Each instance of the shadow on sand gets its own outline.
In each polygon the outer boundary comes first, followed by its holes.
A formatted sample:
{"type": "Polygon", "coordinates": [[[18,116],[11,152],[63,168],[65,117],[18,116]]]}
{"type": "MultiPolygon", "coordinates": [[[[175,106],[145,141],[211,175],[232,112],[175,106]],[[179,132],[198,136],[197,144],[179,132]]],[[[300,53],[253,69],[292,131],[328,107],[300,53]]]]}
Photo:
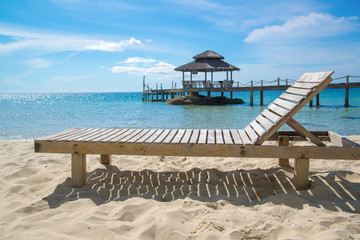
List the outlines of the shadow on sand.
{"type": "Polygon", "coordinates": [[[360,183],[355,183],[348,180],[355,173],[345,171],[311,172],[311,185],[308,191],[295,191],[291,179],[293,170],[289,168],[280,168],[245,170],[238,170],[222,172],[215,169],[202,169],[195,168],[188,171],[158,172],[149,170],[135,171],[123,171],[115,166],[108,165],[105,169],[97,169],[87,174],[87,184],[81,188],[72,188],[70,178],[57,186],[53,193],[44,198],[51,208],[56,208],[69,201],[75,201],[81,198],[91,199],[97,206],[112,201],[123,201],[135,197],[165,202],[188,198],[205,202],[215,202],[219,200],[225,200],[234,205],[250,206],[270,202],[281,205],[285,205],[301,210],[305,204],[334,211],[360,212],[360,183]]]}

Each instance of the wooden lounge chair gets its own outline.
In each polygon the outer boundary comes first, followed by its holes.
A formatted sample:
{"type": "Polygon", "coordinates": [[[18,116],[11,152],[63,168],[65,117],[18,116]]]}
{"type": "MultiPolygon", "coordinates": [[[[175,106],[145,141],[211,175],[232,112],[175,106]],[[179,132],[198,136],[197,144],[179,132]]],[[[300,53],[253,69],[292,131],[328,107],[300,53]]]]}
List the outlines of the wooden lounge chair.
{"type": "Polygon", "coordinates": [[[174,156],[202,156],[225,157],[274,158],[279,158],[279,166],[288,166],[288,158],[294,158],[294,186],[299,190],[308,188],[309,179],[309,159],[339,159],[360,160],[360,146],[334,133],[325,131],[310,132],[293,119],[294,115],[332,81],[331,76],[333,72],[305,73],[291,86],[272,103],[247,126],[243,129],[230,129],[226,130],[214,129],[189,130],[179,129],[72,129],[49,136],[35,140],[35,152],[48,153],[61,153],[72,154],[72,186],[81,188],[86,182],[86,154],[101,154],[101,164],[111,164],[111,155],[141,155],[174,156]],[[309,141],[306,146],[289,145],[289,141],[309,141]],[[284,124],[287,124],[296,131],[278,131],[284,124]]]}

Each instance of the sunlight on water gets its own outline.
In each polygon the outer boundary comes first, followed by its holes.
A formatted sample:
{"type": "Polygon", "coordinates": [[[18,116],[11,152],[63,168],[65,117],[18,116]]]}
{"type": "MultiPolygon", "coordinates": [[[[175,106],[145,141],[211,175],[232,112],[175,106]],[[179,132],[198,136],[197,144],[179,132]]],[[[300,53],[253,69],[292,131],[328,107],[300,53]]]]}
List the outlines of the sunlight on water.
{"type": "MultiPolygon", "coordinates": [[[[36,94],[0,94],[0,139],[33,139],[71,128],[93,127],[142,128],[218,128],[222,129],[243,128],[259,114],[264,108],[259,105],[259,93],[254,94],[254,107],[249,107],[249,92],[233,94],[235,98],[243,98],[246,103],[242,105],[212,106],[170,106],[163,103],[145,103],[141,101],[141,93],[58,93],[36,94]]],[[[331,130],[343,135],[349,135],[360,134],[360,89],[350,89],[350,104],[354,107],[344,108],[344,89],[326,89],[321,94],[320,102],[323,107],[317,108],[304,107],[294,118],[310,130],[331,130]]],[[[264,92],[264,105],[266,106],[279,96],[281,91],[264,92]]]]}

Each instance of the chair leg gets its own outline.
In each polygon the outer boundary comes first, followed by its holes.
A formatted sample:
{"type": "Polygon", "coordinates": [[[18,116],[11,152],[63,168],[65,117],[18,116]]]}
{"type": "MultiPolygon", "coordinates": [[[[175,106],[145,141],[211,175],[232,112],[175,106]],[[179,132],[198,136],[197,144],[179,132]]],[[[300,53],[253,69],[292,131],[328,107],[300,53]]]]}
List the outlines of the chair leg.
{"type": "Polygon", "coordinates": [[[298,190],[304,190],[308,189],[309,185],[309,158],[296,158],[294,162],[294,185],[297,191],[298,190]]]}
{"type": "Polygon", "coordinates": [[[101,164],[110,165],[111,165],[111,155],[101,155],[100,160],[101,164]]]}
{"type": "Polygon", "coordinates": [[[86,154],[83,154],[75,153],[73,154],[72,155],[72,162],[71,171],[72,187],[82,187],[86,182],[86,154]]]}
{"type": "MultiPolygon", "coordinates": [[[[278,138],[278,145],[281,146],[289,146],[289,137],[287,136],[281,136],[281,134],[278,138]]],[[[278,159],[279,165],[279,166],[284,167],[290,167],[289,160],[289,158],[280,158],[278,159]]]]}

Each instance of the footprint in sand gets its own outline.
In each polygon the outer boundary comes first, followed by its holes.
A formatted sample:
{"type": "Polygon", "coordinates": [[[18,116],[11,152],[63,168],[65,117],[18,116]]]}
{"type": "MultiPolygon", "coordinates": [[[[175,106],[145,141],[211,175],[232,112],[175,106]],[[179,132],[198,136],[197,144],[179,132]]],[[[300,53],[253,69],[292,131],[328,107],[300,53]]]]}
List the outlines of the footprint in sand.
{"type": "Polygon", "coordinates": [[[127,222],[133,222],[135,220],[135,216],[131,213],[129,212],[125,212],[124,215],[123,213],[119,219],[120,221],[127,222]]]}

